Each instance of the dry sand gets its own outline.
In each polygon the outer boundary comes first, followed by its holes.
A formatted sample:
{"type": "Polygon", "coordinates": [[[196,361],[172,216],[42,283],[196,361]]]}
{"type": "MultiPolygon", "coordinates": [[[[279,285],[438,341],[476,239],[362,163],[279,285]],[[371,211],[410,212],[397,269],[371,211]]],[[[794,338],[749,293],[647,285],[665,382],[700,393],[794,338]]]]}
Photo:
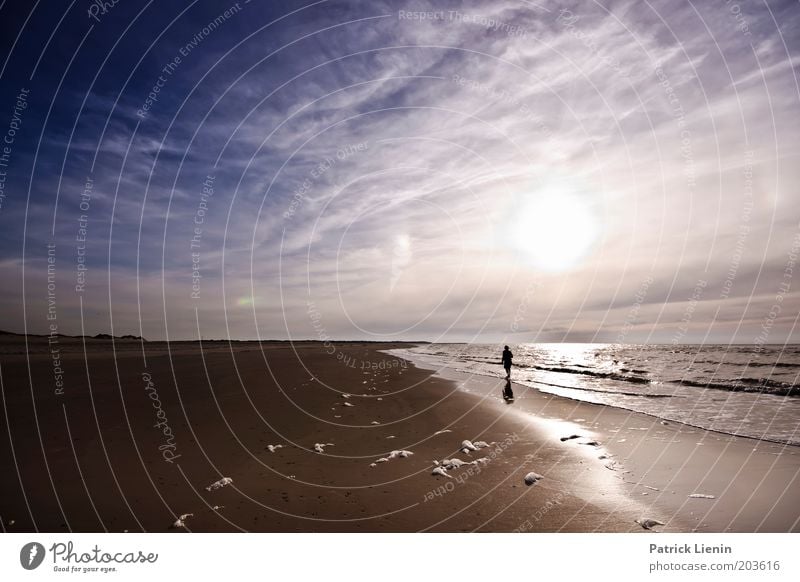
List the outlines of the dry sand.
{"type": "Polygon", "coordinates": [[[392,344],[242,343],[149,343],[97,340],[60,339],[65,393],[55,394],[52,361],[45,338],[3,336],[0,340],[3,405],[0,496],[0,517],[4,531],[614,531],[645,531],[634,521],[642,516],[666,522],[660,531],[798,531],[798,449],[720,435],[619,410],[557,398],[515,385],[516,401],[508,406],[499,397],[503,382],[491,378],[441,377],[384,352],[392,344]],[[434,461],[455,459],[470,463],[481,457],[486,461],[447,470],[447,476],[433,476],[434,461]],[[460,451],[464,439],[495,444],[468,454],[460,451]],[[543,477],[528,487],[524,479],[531,471],[543,477]],[[693,493],[713,495],[714,499],[687,497],[693,493]],[[172,527],[182,515],[184,527],[172,527]],[[583,438],[560,441],[574,433],[583,438]]]}

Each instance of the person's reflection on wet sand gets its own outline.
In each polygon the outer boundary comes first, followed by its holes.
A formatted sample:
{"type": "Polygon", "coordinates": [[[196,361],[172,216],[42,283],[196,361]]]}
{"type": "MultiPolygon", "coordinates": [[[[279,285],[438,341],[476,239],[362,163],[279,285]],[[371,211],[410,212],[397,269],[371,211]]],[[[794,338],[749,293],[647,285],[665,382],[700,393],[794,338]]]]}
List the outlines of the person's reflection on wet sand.
{"type": "Polygon", "coordinates": [[[514,399],[514,395],[512,390],[511,383],[510,379],[506,379],[506,383],[503,392],[503,396],[504,400],[508,403],[512,402],[514,399]]]}

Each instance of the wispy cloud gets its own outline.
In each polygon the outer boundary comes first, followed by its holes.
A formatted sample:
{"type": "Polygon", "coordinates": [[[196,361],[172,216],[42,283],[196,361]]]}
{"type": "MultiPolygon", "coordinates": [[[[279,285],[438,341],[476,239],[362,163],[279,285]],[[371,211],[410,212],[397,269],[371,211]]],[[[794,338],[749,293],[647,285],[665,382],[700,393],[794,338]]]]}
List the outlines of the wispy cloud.
{"type": "MultiPolygon", "coordinates": [[[[483,2],[323,3],[262,28],[282,15],[273,7],[249,3],[184,59],[145,119],[135,115],[165,65],[219,10],[209,5],[187,13],[152,48],[157,23],[167,24],[175,14],[155,12],[119,47],[91,90],[85,71],[71,71],[48,119],[34,167],[34,128],[42,130],[49,98],[66,63],[50,51],[33,82],[36,96],[25,122],[31,132],[15,155],[14,194],[3,202],[0,258],[10,271],[20,275],[24,260],[29,330],[44,331],[45,242],[56,241],[62,332],[76,332],[79,295],[90,305],[85,326],[91,332],[115,330],[153,337],[197,337],[196,312],[205,337],[315,337],[308,304],[313,301],[328,334],[337,337],[615,341],[645,280],[652,279],[629,336],[631,341],[667,341],[683,318],[698,281],[704,282],[685,340],[752,341],[779,294],[800,225],[798,182],[798,18],[790,3],[745,7],[739,19],[725,5],[619,2],[608,8],[580,3],[483,2]],[[525,214],[531,200],[568,191],[582,206],[596,232],[576,261],[552,271],[509,235],[537,222],[525,214]],[[88,216],[88,283],[84,293],[75,293],[75,234],[81,213],[88,216]],[[90,210],[81,210],[79,198],[87,175],[96,182],[90,210]],[[50,232],[62,164],[55,236],[50,232]],[[25,206],[26,172],[31,180],[31,205],[25,206]],[[86,90],[91,98],[75,123],[86,90]],[[28,235],[24,258],[21,245],[23,227],[28,235]]],[[[800,299],[793,283],[770,330],[774,341],[798,338],[793,321],[800,299]]],[[[5,278],[0,303],[8,327],[22,328],[20,277],[5,278]]],[[[100,52],[113,46],[113,29],[129,24],[122,6],[99,24],[89,43],[100,52]]],[[[28,60],[12,53],[10,74],[25,73],[28,60]]],[[[75,20],[57,34],[74,34],[86,24],[75,20]]],[[[574,228],[568,217],[552,216],[562,230],[574,228]]]]}

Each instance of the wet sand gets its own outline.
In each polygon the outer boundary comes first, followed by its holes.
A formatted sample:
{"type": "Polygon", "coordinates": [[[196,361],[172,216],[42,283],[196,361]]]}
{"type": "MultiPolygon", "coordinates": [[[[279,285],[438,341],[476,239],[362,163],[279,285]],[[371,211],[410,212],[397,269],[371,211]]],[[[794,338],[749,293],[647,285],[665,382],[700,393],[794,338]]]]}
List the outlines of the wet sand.
{"type": "Polygon", "coordinates": [[[554,397],[516,386],[517,400],[508,406],[499,397],[503,382],[491,378],[441,377],[385,352],[395,344],[241,343],[148,343],[99,340],[60,339],[64,394],[56,394],[52,361],[45,339],[4,336],[0,342],[3,408],[0,454],[5,473],[0,485],[0,516],[3,531],[548,531],[645,531],[633,521],[644,516],[666,522],[660,531],[797,531],[798,502],[795,485],[800,466],[797,450],[660,422],[650,417],[554,397]],[[435,461],[455,458],[468,463],[482,457],[487,460],[447,471],[447,476],[431,476],[435,461]],[[459,450],[464,439],[495,444],[468,454],[459,450]],[[528,487],[523,478],[531,471],[544,477],[528,487]],[[217,489],[205,489],[225,476],[233,481],[217,489]],[[714,494],[716,499],[689,499],[689,493],[714,494]],[[394,450],[414,453],[380,462],[394,450]],[[574,432],[585,438],[560,441],[574,432]],[[183,514],[185,527],[172,527],[183,514]]]}

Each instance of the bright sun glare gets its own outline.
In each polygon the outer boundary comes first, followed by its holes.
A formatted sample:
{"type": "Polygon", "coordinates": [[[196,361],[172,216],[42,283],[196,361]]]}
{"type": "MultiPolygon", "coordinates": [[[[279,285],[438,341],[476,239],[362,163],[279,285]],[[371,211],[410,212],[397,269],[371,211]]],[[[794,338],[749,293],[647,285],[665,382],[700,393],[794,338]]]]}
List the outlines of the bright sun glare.
{"type": "Polygon", "coordinates": [[[562,271],[572,267],[587,254],[596,237],[597,227],[595,220],[587,206],[577,196],[557,190],[546,190],[537,195],[516,213],[516,222],[512,232],[513,242],[523,254],[529,258],[535,267],[550,271],[562,271]]]}

